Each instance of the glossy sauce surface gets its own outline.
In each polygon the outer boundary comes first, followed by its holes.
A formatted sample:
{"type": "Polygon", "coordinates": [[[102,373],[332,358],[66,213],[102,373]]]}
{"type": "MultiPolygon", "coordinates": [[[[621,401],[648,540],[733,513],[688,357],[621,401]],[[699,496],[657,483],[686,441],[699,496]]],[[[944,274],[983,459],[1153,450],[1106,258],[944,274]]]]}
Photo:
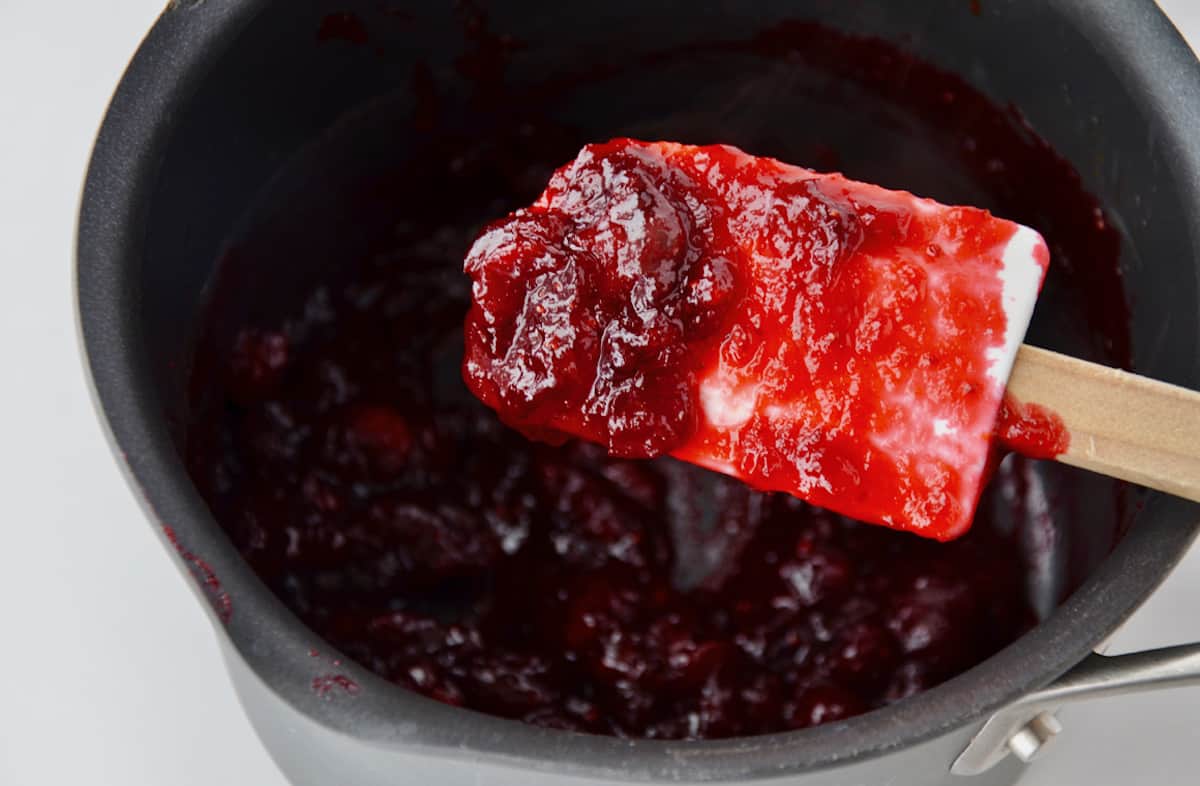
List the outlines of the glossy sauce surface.
{"type": "Polygon", "coordinates": [[[1023,315],[1009,301],[1032,304],[1048,266],[1048,250],[1037,234],[978,209],[955,207],[746,154],[730,146],[693,146],[619,139],[586,147],[574,161],[556,172],[539,201],[486,228],[467,256],[465,269],[474,281],[474,306],[467,319],[464,375],[472,390],[507,423],[539,439],[565,434],[597,441],[616,456],[648,459],[668,454],[729,474],[764,490],[784,491],[846,515],[945,541],[968,529],[981,488],[1007,369],[1024,329],[1023,315]]]}
{"type": "Polygon", "coordinates": [[[1020,402],[1007,395],[1002,403],[996,428],[997,438],[1003,449],[1012,450],[1031,458],[1051,460],[1065,453],[1071,445],[1070,435],[1061,418],[1056,412],[1037,404],[1020,402]]]}

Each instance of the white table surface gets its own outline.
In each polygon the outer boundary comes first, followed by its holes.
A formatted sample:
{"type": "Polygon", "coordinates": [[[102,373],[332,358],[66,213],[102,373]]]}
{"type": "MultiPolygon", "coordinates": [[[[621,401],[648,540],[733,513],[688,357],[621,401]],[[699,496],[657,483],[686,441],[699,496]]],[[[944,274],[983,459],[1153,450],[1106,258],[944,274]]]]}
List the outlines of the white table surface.
{"type": "MultiPolygon", "coordinates": [[[[81,181],[95,129],[125,63],[163,4],[163,0],[0,0],[0,259],[9,277],[0,293],[0,505],[4,513],[0,580],[0,784],[238,785],[267,786],[285,783],[245,721],[222,668],[212,633],[192,594],[163,552],[113,464],[88,400],[76,348],[70,277],[74,220],[81,181]]],[[[1066,731],[1023,783],[1042,786],[1196,782],[1200,756],[1200,689],[1103,701],[1064,714],[1066,731]]],[[[1200,639],[1200,552],[1198,547],[1116,640],[1115,652],[1200,639]]],[[[1182,28],[1200,43],[1200,0],[1162,0],[1182,28]]]]}

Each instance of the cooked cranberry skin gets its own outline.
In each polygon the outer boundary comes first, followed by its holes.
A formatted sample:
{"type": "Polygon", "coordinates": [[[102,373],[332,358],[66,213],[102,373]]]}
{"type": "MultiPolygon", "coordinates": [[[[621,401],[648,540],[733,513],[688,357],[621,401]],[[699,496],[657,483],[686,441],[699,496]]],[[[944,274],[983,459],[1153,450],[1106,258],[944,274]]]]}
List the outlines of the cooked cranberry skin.
{"type": "Polygon", "coordinates": [[[881,625],[861,622],[849,625],[834,636],[832,643],[829,670],[831,676],[842,686],[864,693],[873,693],[889,680],[900,660],[900,650],[887,629],[881,625]]]}
{"type": "Polygon", "coordinates": [[[414,444],[414,434],[411,426],[407,420],[390,408],[377,406],[358,407],[348,413],[343,424],[344,449],[365,465],[385,475],[394,475],[400,472],[409,460],[414,444]]]}
{"type": "Polygon", "coordinates": [[[228,374],[228,388],[231,394],[242,401],[256,401],[266,397],[278,386],[288,366],[290,342],[284,333],[247,328],[237,335],[230,355],[228,374]]]}
{"type": "Polygon", "coordinates": [[[831,722],[843,720],[866,711],[868,707],[854,694],[843,688],[829,685],[805,686],[799,693],[792,709],[789,724],[791,728],[800,729],[831,722]]]}

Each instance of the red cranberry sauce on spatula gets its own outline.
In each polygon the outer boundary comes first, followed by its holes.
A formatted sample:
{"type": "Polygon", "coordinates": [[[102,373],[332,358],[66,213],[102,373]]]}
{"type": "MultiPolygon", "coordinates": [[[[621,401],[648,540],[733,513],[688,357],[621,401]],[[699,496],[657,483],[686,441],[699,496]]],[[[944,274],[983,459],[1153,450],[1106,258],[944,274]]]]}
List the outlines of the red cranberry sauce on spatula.
{"type": "Polygon", "coordinates": [[[754,156],[728,146],[702,147],[621,139],[586,147],[575,161],[558,171],[537,203],[485,228],[464,265],[474,283],[463,374],[471,390],[506,422],[533,437],[555,442],[572,435],[603,444],[616,457],[649,458],[667,454],[734,476],[760,489],[786,492],[855,518],[947,541],[968,531],[983,483],[1004,388],[1046,271],[1050,254],[1039,233],[979,209],[955,207],[754,156]]]}

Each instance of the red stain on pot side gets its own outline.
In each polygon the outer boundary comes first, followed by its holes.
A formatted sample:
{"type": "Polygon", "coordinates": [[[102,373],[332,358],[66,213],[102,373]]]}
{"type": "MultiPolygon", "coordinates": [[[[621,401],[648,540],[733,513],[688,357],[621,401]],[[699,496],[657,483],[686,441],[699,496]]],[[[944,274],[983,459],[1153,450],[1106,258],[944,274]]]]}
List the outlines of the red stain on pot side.
{"type": "Polygon", "coordinates": [[[217,615],[223,623],[227,624],[232,620],[233,607],[231,598],[208,563],[182,545],[172,527],[164,525],[162,529],[168,540],[179,555],[188,565],[190,572],[200,585],[217,615]]]}
{"type": "Polygon", "coordinates": [[[312,681],[312,689],[317,696],[324,699],[331,698],[334,693],[338,692],[353,696],[360,693],[361,689],[357,682],[347,676],[338,674],[315,676],[312,681]]]}
{"type": "Polygon", "coordinates": [[[323,18],[316,37],[320,42],[341,41],[361,45],[369,42],[369,34],[362,20],[353,13],[343,11],[329,14],[323,18]]]}
{"type": "Polygon", "coordinates": [[[1024,404],[1007,395],[1002,404],[996,428],[997,438],[1003,446],[1028,457],[1040,459],[1053,459],[1066,452],[1070,445],[1070,435],[1059,414],[1037,404],[1024,404]]]}

